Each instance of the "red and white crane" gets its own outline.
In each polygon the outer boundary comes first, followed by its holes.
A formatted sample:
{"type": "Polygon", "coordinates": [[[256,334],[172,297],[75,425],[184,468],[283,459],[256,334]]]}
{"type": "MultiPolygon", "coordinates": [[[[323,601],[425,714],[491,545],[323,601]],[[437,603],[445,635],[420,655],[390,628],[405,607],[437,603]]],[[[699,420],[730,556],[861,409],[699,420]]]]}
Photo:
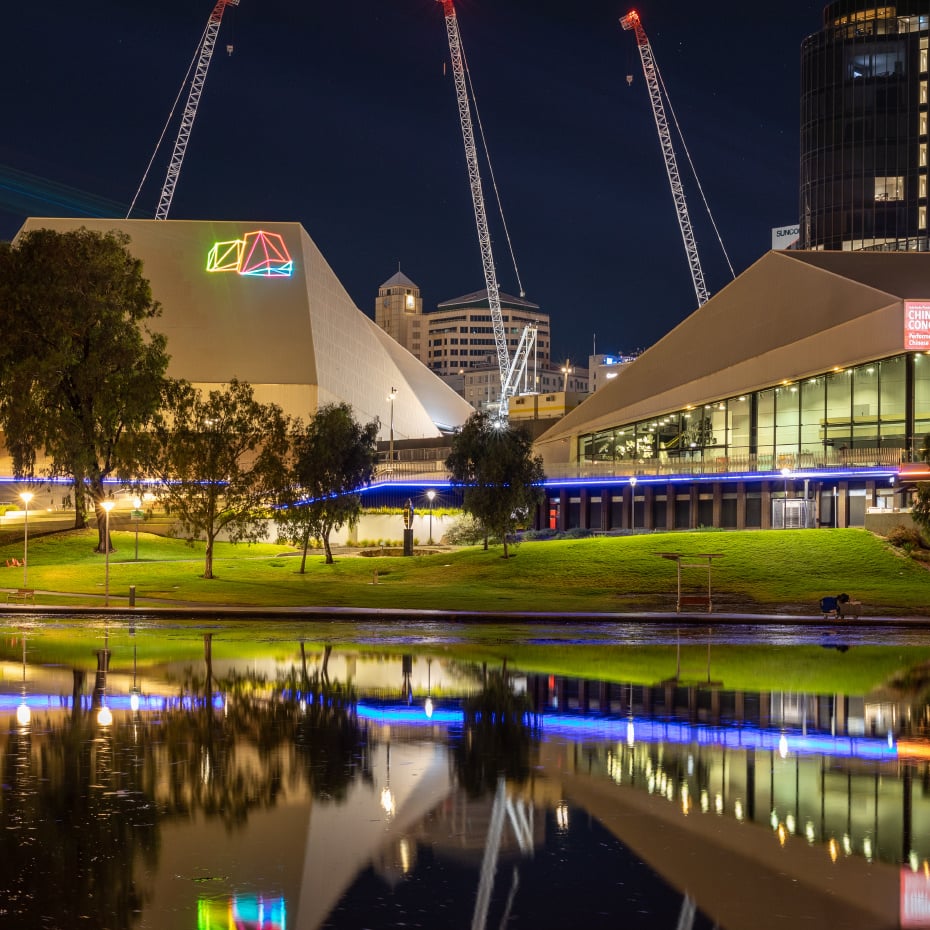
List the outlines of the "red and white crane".
{"type": "MultiPolygon", "coordinates": [[[[699,307],[707,301],[710,295],[706,286],[684,192],[680,177],[663,99],[664,84],[655,61],[651,45],[646,35],[638,11],[632,10],[619,20],[623,30],[634,31],[651,102],[656,126],[688,262],[699,307]]],[[[729,259],[723,250],[729,265],[729,259]]],[[[632,82],[632,75],[627,80],[632,82]]],[[[731,275],[733,270],[730,264],[731,275]]]]}
{"type": "Polygon", "coordinates": [[[460,120],[463,135],[469,180],[492,322],[501,384],[501,393],[498,417],[500,421],[506,421],[509,401],[518,391],[521,379],[525,377],[528,361],[536,343],[536,327],[526,327],[517,350],[512,360],[509,353],[502,315],[499,290],[486,211],[471,111],[463,49],[453,0],[436,0],[442,4],[447,31],[460,120]]]}
{"type": "Polygon", "coordinates": [[[227,6],[238,6],[240,0],[217,0],[206,26],[186,105],[156,212],[156,219],[167,219],[178,177],[180,173],[197,110],[216,42],[223,15],[227,6]]]}
{"type": "MultiPolygon", "coordinates": [[[[192,61],[193,76],[182,118],[155,215],[155,219],[167,219],[184,158],[224,13],[228,6],[238,6],[241,0],[217,0],[208,20],[196,53],[196,66],[192,61]]],[[[166,124],[127,215],[130,215],[166,132],[166,124]]],[[[189,68],[181,90],[192,72],[189,68]]],[[[168,119],[169,124],[175,111],[173,106],[168,119]]],[[[231,53],[233,48],[230,44],[226,49],[231,53]]],[[[174,105],[180,97],[180,91],[174,105]]]]}

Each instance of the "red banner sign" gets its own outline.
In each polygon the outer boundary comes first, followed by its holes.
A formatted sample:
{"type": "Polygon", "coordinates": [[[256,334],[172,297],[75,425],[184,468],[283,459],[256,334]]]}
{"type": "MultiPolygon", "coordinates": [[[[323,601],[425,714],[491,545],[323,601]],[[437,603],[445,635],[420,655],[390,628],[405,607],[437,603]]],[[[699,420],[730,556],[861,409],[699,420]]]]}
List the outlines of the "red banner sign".
{"type": "Polygon", "coordinates": [[[925,351],[930,350],[930,301],[904,301],[904,350],[925,351]]]}

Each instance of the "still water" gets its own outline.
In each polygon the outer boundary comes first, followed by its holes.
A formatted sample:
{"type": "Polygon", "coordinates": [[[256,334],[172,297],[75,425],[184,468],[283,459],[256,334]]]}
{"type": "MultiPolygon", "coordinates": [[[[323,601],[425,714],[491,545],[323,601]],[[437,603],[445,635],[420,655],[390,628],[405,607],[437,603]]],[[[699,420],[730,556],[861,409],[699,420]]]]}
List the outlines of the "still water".
{"type": "Polygon", "coordinates": [[[113,930],[315,930],[319,928],[645,928],[747,930],[794,926],[862,928],[930,927],[930,636],[920,631],[797,629],[676,630],[672,627],[330,623],[196,623],[0,617],[0,927],[113,930]]]}

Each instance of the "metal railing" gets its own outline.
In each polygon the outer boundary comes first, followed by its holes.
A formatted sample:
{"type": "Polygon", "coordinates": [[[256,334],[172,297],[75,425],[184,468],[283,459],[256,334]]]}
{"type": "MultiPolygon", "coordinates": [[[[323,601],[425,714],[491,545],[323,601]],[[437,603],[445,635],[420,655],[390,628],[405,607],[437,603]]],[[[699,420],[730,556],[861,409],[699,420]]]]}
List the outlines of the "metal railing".
{"type": "MultiPolygon", "coordinates": [[[[743,474],[778,475],[785,469],[792,473],[831,469],[856,468],[883,468],[896,467],[913,459],[908,450],[901,448],[857,448],[837,451],[831,448],[820,452],[788,453],[705,457],[603,461],[569,463],[545,466],[547,479],[619,478],[668,476],[673,477],[743,474]]],[[[376,468],[376,481],[434,480],[447,477],[444,460],[383,463],[376,468]]]]}

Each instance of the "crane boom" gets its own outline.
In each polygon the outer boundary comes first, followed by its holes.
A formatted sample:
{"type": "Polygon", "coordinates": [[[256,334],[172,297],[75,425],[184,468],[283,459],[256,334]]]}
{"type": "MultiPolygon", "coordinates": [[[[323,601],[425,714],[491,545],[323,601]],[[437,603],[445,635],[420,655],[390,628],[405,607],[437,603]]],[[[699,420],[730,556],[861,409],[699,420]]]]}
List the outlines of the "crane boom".
{"type": "Polygon", "coordinates": [[[633,10],[620,19],[622,29],[634,31],[653,110],[654,117],[688,262],[699,307],[706,303],[710,296],[706,286],[679,172],[660,89],[658,76],[652,49],[637,12],[633,10]]]}
{"type": "Polygon", "coordinates": [[[438,0],[443,6],[452,63],[461,126],[463,135],[470,186],[493,327],[502,389],[499,418],[506,419],[509,399],[516,392],[510,376],[510,361],[502,315],[499,290],[490,237],[466,83],[461,41],[453,0],[438,0]]]}
{"type": "Polygon", "coordinates": [[[208,20],[201,45],[199,55],[178,134],[156,211],[156,219],[167,219],[200,99],[215,45],[223,14],[227,6],[238,6],[240,0],[218,0],[208,20]]]}

